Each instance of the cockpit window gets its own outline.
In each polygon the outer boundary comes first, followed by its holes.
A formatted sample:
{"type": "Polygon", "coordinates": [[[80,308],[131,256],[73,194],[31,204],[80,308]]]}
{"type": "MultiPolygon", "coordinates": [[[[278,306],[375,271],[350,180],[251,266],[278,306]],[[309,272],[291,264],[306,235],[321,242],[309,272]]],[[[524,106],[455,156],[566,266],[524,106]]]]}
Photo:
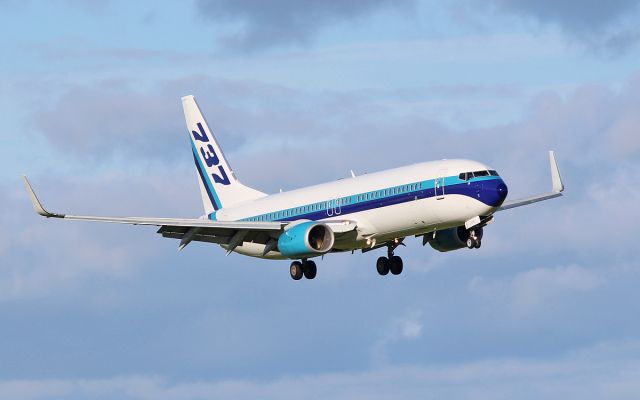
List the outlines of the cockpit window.
{"type": "Polygon", "coordinates": [[[459,174],[459,179],[464,180],[469,180],[475,177],[490,176],[499,176],[497,172],[494,170],[482,170],[480,171],[468,172],[459,174]]]}

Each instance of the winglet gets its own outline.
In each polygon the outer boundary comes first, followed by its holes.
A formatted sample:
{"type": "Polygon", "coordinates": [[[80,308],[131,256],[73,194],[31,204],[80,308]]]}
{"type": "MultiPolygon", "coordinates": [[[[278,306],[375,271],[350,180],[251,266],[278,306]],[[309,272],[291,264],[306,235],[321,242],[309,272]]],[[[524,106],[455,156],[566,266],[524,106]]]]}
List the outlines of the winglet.
{"type": "Polygon", "coordinates": [[[52,217],[59,218],[63,218],[66,216],[63,214],[58,214],[49,212],[46,210],[44,208],[37,197],[26,176],[23,175],[22,178],[29,195],[34,208],[36,212],[40,215],[48,218],[52,217]]]}
{"type": "Polygon", "coordinates": [[[551,172],[552,184],[553,192],[559,193],[564,191],[564,185],[560,176],[559,170],[557,164],[554,151],[549,151],[549,156],[551,172]]]}

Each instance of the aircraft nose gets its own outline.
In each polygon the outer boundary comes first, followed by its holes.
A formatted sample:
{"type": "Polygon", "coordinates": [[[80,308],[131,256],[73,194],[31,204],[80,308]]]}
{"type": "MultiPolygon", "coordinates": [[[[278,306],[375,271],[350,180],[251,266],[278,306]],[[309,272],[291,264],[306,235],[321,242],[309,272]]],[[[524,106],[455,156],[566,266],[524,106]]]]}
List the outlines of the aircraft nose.
{"type": "Polygon", "coordinates": [[[496,187],[497,195],[499,199],[499,203],[502,204],[506,198],[508,194],[508,189],[506,185],[502,180],[496,187]]]}

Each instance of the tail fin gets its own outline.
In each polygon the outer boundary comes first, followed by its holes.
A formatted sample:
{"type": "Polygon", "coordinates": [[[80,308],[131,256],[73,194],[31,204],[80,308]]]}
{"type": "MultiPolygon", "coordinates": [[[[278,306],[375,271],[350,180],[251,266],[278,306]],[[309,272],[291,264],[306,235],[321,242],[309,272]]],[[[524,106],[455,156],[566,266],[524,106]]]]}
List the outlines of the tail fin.
{"type": "Polygon", "coordinates": [[[199,184],[205,211],[207,215],[218,209],[244,201],[266,196],[266,194],[243,185],[236,178],[219,145],[210,129],[195,100],[193,95],[182,97],[183,108],[188,129],[190,133],[190,137],[194,159],[199,177],[199,184]]]}

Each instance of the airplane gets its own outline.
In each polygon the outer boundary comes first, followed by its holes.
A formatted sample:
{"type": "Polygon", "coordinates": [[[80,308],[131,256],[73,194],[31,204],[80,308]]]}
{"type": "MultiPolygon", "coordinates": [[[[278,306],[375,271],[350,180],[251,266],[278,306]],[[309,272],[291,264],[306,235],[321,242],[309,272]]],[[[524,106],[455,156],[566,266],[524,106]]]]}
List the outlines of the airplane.
{"type": "Polygon", "coordinates": [[[446,252],[465,248],[476,249],[481,247],[484,227],[493,221],[496,212],[514,208],[562,196],[564,189],[553,150],[549,152],[552,186],[551,192],[506,202],[508,188],[498,173],[487,165],[472,160],[456,159],[425,162],[358,176],[352,172],[349,178],[270,195],[244,185],[238,180],[202,113],[194,96],[181,97],[205,213],[199,219],[84,216],[48,212],[42,205],[25,175],[23,180],[36,213],[48,218],[159,226],[158,233],[167,238],[178,239],[180,251],[193,241],[218,244],[229,254],[233,252],[248,256],[266,259],[291,259],[290,275],[294,280],[315,279],[318,269],[312,258],[340,252],[370,251],[386,247],[387,254],[376,259],[376,270],[381,275],[399,275],[403,270],[403,259],[394,253],[408,236],[422,237],[423,246],[428,244],[437,251],[446,252]]]}

